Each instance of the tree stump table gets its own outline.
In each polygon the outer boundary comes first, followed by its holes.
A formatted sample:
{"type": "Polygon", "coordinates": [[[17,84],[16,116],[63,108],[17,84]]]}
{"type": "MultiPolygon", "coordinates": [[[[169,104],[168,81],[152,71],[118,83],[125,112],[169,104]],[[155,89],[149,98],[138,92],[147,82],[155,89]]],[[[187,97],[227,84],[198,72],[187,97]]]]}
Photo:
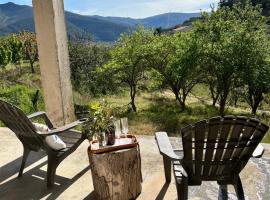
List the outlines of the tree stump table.
{"type": "Polygon", "coordinates": [[[141,163],[140,152],[138,142],[134,147],[128,148],[111,151],[109,146],[108,148],[108,152],[96,152],[89,147],[88,152],[94,188],[95,195],[97,200],[131,200],[136,199],[141,192],[142,175],[141,174],[141,163]]]}

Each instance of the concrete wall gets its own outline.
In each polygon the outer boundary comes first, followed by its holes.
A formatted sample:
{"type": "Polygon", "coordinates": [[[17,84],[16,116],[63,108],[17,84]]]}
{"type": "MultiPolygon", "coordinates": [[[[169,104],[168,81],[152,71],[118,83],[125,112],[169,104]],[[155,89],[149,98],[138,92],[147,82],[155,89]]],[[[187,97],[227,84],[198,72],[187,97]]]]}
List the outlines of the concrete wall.
{"type": "Polygon", "coordinates": [[[68,47],[66,27],[65,22],[63,0],[33,0],[33,8],[39,55],[41,72],[42,86],[44,91],[46,111],[53,123],[58,126],[63,125],[73,120],[74,120],[74,112],[72,90],[70,78],[68,47]]]}

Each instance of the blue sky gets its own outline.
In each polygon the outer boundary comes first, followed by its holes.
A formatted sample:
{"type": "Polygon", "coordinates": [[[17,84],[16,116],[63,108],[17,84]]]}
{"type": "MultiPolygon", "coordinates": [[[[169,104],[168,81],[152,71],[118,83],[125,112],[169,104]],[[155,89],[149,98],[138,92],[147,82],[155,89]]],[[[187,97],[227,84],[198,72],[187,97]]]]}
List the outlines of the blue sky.
{"type": "MultiPolygon", "coordinates": [[[[65,4],[65,9],[70,11],[85,15],[91,15],[114,16],[130,17],[137,18],[141,18],[151,16],[158,14],[169,12],[198,12],[201,10],[205,11],[209,10],[210,5],[213,4],[217,5],[218,0],[64,0],[65,4]]],[[[31,5],[33,0],[0,0],[0,3],[12,2],[23,5],[31,5]]]]}

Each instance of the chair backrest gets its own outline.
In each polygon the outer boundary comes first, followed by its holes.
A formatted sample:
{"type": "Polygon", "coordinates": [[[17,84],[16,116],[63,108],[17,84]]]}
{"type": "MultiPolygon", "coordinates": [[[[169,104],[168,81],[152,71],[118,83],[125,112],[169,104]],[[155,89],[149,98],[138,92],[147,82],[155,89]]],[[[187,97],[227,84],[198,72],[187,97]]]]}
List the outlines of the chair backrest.
{"type": "Polygon", "coordinates": [[[264,136],[269,127],[256,119],[244,117],[226,116],[224,117],[215,117],[208,120],[204,120],[188,126],[181,130],[184,153],[183,166],[187,172],[189,177],[189,184],[200,185],[202,180],[228,181],[230,182],[246,165],[253,152],[264,136]]]}
{"type": "Polygon", "coordinates": [[[23,145],[27,147],[31,150],[38,151],[43,145],[43,140],[41,136],[36,132],[35,128],[31,122],[25,114],[18,108],[4,101],[0,100],[0,119],[8,128],[12,130],[23,144],[23,145]]]}

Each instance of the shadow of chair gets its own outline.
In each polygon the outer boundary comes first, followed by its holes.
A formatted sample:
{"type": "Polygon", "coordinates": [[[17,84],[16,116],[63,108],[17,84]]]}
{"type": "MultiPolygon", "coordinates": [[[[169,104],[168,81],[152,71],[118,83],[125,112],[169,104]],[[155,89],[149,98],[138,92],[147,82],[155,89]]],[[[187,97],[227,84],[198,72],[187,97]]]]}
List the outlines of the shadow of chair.
{"type": "MultiPolygon", "coordinates": [[[[3,184],[0,184],[1,189],[0,194],[1,199],[38,199],[45,198],[49,200],[53,200],[58,198],[62,193],[87,172],[91,168],[88,166],[86,167],[78,173],[71,179],[57,175],[55,177],[56,182],[55,186],[51,188],[47,188],[44,184],[44,179],[45,181],[47,172],[40,169],[47,164],[47,160],[41,163],[24,173],[24,177],[18,179],[17,176],[9,180],[6,180],[18,172],[17,168],[20,166],[21,158],[19,158],[7,164],[0,168],[2,172],[8,172],[0,174],[0,179],[3,184]],[[18,167],[14,167],[15,164],[18,167]],[[9,170],[10,167],[13,170],[9,170]]],[[[42,155],[38,158],[36,153],[34,153],[29,155],[29,161],[27,165],[29,166],[44,157],[44,155],[42,155]]],[[[88,200],[94,200],[90,194],[88,200]]]]}
{"type": "Polygon", "coordinates": [[[162,188],[159,193],[155,199],[156,200],[163,200],[167,191],[168,188],[170,184],[171,183],[165,182],[162,188]]]}
{"type": "Polygon", "coordinates": [[[84,198],[83,200],[95,200],[96,198],[95,199],[95,194],[93,190],[89,195],[84,198]]]}
{"type": "MultiPolygon", "coordinates": [[[[0,168],[0,184],[4,181],[11,177],[12,176],[16,174],[18,174],[21,164],[22,160],[22,156],[8,163],[1,167],[0,168]]],[[[40,152],[34,153],[31,152],[29,157],[25,165],[25,168],[29,166],[43,158],[47,156],[46,155],[44,152],[40,152]]]]}

